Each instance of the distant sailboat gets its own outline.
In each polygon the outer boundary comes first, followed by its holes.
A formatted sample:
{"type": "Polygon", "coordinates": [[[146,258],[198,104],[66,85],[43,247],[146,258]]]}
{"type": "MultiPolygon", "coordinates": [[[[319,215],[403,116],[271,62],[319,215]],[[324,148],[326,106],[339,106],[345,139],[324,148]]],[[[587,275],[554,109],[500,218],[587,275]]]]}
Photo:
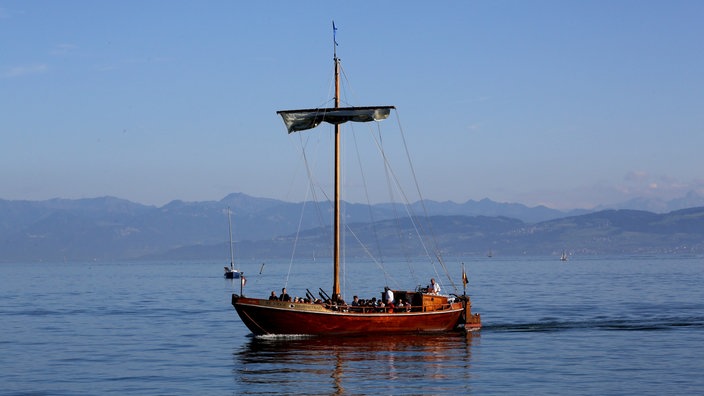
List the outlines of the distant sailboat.
{"type": "Polygon", "coordinates": [[[561,261],[568,261],[568,256],[565,250],[563,250],[560,258],[561,261]]]}
{"type": "MultiPolygon", "coordinates": [[[[387,287],[381,296],[386,305],[349,305],[342,301],[340,283],[341,188],[340,163],[340,124],[347,122],[359,122],[382,121],[389,116],[393,106],[358,107],[340,107],[340,62],[335,49],[334,54],[335,95],[334,107],[299,110],[278,111],[290,133],[311,129],[324,122],[334,124],[334,178],[332,251],[333,283],[330,296],[320,287],[318,295],[320,299],[306,288],[306,301],[288,301],[288,294],[282,293],[281,299],[253,298],[232,294],[232,304],[243,322],[255,335],[357,335],[438,332],[443,332],[455,329],[475,330],[481,327],[480,314],[472,314],[470,299],[466,292],[461,295],[456,294],[452,297],[435,292],[431,287],[412,290],[392,290],[387,287]],[[403,300],[404,305],[394,306],[393,301],[403,300]]],[[[466,288],[466,275],[463,270],[463,282],[466,288]]],[[[336,29],[333,22],[333,34],[336,29]]]]}
{"type": "Polygon", "coordinates": [[[237,279],[241,277],[241,272],[234,268],[234,256],[232,236],[231,215],[231,211],[228,206],[228,215],[229,237],[230,261],[230,266],[224,266],[224,277],[228,279],[237,279]]]}

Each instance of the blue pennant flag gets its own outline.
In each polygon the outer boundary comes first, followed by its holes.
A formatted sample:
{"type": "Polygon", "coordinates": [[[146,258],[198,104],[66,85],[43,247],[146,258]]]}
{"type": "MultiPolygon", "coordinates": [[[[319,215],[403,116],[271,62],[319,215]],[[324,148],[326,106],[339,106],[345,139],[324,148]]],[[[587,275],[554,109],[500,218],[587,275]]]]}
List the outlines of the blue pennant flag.
{"type": "Polygon", "coordinates": [[[333,29],[333,31],[334,43],[336,47],[338,44],[336,40],[336,33],[337,29],[335,25],[334,21],[332,21],[333,29]]]}

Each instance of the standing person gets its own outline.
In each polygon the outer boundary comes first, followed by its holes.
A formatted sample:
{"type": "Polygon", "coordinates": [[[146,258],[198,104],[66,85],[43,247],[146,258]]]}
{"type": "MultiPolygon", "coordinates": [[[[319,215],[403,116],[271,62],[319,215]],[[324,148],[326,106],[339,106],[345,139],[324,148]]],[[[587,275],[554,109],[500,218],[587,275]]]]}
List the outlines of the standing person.
{"type": "Polygon", "coordinates": [[[279,298],[280,301],[291,301],[291,297],[288,294],[285,287],[283,289],[282,287],[282,292],[279,298]]]}
{"type": "Polygon", "coordinates": [[[394,294],[392,290],[387,286],[385,288],[385,292],[386,304],[392,304],[395,302],[394,299],[394,294]]]}
{"type": "Polygon", "coordinates": [[[428,287],[428,293],[433,294],[439,294],[440,292],[440,288],[439,284],[436,283],[434,278],[431,278],[431,283],[428,287]]]}

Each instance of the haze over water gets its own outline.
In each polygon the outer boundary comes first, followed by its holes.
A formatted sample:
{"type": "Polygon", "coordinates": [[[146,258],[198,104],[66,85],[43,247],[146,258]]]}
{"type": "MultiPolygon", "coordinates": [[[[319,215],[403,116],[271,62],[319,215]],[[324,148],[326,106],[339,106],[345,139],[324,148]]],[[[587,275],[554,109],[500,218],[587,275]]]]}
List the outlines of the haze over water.
{"type": "MultiPolygon", "coordinates": [[[[574,258],[570,261],[494,257],[466,261],[474,310],[482,314],[484,328],[475,334],[415,335],[326,339],[254,339],[230,306],[230,295],[238,285],[221,278],[222,262],[193,262],[9,264],[0,266],[0,381],[2,394],[262,394],[468,394],[565,394],[688,394],[704,392],[704,278],[701,257],[574,258]]],[[[269,262],[258,275],[262,263],[242,263],[248,277],[245,294],[264,296],[280,287],[287,263],[269,262]]],[[[320,260],[302,265],[306,280],[288,283],[291,293],[304,294],[303,286],[329,288],[326,263],[320,260]]],[[[361,277],[360,295],[375,293],[383,281],[369,272],[361,277]]]]}

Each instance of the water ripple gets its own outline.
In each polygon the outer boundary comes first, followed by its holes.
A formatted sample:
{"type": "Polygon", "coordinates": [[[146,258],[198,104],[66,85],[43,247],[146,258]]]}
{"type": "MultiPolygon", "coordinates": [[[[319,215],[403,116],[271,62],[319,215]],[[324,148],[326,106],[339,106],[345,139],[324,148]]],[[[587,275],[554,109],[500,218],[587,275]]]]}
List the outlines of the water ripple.
{"type": "Polygon", "coordinates": [[[482,331],[488,332],[492,331],[517,332],[548,332],[574,330],[605,330],[636,331],[652,331],[673,330],[679,328],[704,328],[704,317],[666,317],[664,318],[644,320],[638,319],[612,319],[569,321],[550,320],[526,323],[510,323],[488,324],[483,326],[482,331]]]}

